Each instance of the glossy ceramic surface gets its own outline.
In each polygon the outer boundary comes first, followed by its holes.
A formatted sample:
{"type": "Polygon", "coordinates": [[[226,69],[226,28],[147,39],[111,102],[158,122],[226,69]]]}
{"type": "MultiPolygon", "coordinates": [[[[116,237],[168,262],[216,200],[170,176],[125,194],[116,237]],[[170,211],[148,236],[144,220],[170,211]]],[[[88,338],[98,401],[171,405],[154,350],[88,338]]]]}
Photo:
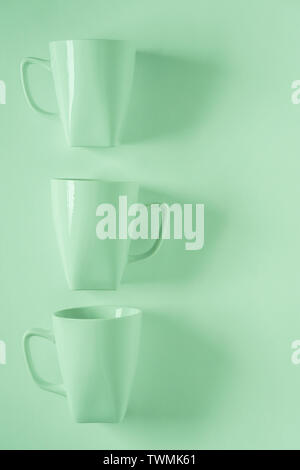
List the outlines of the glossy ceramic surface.
{"type": "Polygon", "coordinates": [[[96,209],[100,203],[110,203],[117,209],[119,202],[119,195],[126,196],[128,206],[138,202],[139,185],[135,183],[129,182],[109,182],[97,180],[71,179],[52,179],[51,184],[52,202],[54,221],[60,250],[67,280],[70,288],[75,290],[104,289],[116,290],[121,281],[127,263],[141,260],[149,257],[156,253],[161,244],[162,239],[155,240],[152,248],[143,254],[129,255],[130,239],[110,239],[100,240],[96,234],[96,226],[99,219],[96,215],[96,209]]]}
{"type": "Polygon", "coordinates": [[[21,64],[21,76],[23,88],[28,104],[35,110],[49,117],[56,117],[56,113],[50,113],[40,108],[35,102],[32,96],[29,84],[27,70],[30,65],[37,64],[42,66],[51,71],[53,75],[59,111],[68,144],[73,147],[101,147],[118,145],[122,127],[129,100],[135,65],[135,50],[131,43],[125,41],[98,39],[90,40],[78,40],[56,41],[50,43],[50,60],[29,57],[24,59],[21,64]]]}
{"type": "Polygon", "coordinates": [[[118,422],[122,420],[126,411],[137,363],[142,317],[142,312],[135,308],[119,306],[98,306],[69,309],[56,312],[53,316],[53,331],[38,329],[32,329],[24,334],[24,354],[30,372],[34,380],[40,388],[67,397],[72,415],[77,422],[118,422]],[[52,384],[41,378],[35,369],[30,347],[30,339],[36,336],[41,337],[49,340],[56,344],[58,359],[64,384],[52,384]]]}

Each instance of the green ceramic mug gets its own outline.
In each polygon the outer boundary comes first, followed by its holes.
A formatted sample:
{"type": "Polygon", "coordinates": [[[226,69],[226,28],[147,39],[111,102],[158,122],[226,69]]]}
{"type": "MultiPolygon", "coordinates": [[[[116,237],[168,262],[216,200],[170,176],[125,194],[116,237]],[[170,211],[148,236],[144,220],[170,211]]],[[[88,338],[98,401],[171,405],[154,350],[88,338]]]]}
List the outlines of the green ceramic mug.
{"type": "Polygon", "coordinates": [[[135,65],[135,49],[129,41],[94,39],[86,40],[71,40],[50,42],[50,60],[31,57],[24,58],[21,63],[21,79],[24,93],[29,106],[43,115],[50,117],[61,117],[67,141],[71,147],[98,147],[113,146],[118,144],[123,123],[129,100],[135,65]],[[39,107],[34,100],[30,89],[27,72],[29,65],[37,64],[52,72],[58,104],[59,114],[48,112],[39,107]]]}
{"type": "Polygon", "coordinates": [[[76,179],[66,179],[62,178],[51,180],[52,208],[59,247],[63,262],[65,274],[70,288],[74,290],[114,290],[119,287],[125,268],[127,264],[148,258],[158,251],[162,242],[162,226],[164,222],[163,217],[158,239],[154,240],[153,246],[144,253],[135,255],[129,254],[130,238],[122,239],[99,239],[96,232],[97,222],[97,207],[103,203],[108,203],[117,208],[120,196],[126,196],[128,206],[138,203],[139,184],[131,182],[111,182],[98,180],[76,179]]]}
{"type": "Polygon", "coordinates": [[[119,306],[95,306],[61,310],[53,314],[53,331],[40,329],[31,329],[24,334],[24,354],[30,372],[35,383],[42,389],[67,397],[71,412],[76,422],[121,422],[126,412],[136,368],[139,346],[142,317],[142,311],[136,308],[119,306]],[[39,337],[44,338],[56,344],[58,360],[64,384],[53,384],[40,377],[35,368],[30,347],[32,337],[39,337]]]}

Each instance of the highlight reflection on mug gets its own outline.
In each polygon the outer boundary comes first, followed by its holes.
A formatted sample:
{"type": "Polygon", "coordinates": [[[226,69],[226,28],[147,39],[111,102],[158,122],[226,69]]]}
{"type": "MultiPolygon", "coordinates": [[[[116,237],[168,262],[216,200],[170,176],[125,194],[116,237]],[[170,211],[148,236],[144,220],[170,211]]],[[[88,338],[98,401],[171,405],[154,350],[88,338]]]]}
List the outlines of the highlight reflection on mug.
{"type": "Polygon", "coordinates": [[[122,194],[118,199],[118,208],[109,203],[100,203],[96,210],[96,216],[101,218],[96,227],[96,234],[99,240],[112,239],[110,240],[122,239],[139,240],[137,239],[149,240],[147,239],[156,240],[160,238],[166,240],[175,239],[180,240],[184,239],[188,240],[185,244],[185,249],[189,251],[201,250],[204,245],[204,204],[184,204],[174,203],[170,205],[165,203],[153,203],[149,205],[141,203],[136,203],[128,205],[127,196],[122,194]],[[160,220],[161,216],[163,221],[162,228],[162,234],[160,234],[160,220]]]}
{"type": "Polygon", "coordinates": [[[5,365],[6,363],[6,343],[4,341],[0,340],[0,365],[5,365]]]}
{"type": "Polygon", "coordinates": [[[6,85],[4,81],[2,80],[0,80],[0,104],[6,104],[6,85]]]}
{"type": "Polygon", "coordinates": [[[300,340],[294,340],[291,345],[291,348],[294,350],[291,356],[291,362],[295,365],[299,365],[300,363],[300,340]]]}

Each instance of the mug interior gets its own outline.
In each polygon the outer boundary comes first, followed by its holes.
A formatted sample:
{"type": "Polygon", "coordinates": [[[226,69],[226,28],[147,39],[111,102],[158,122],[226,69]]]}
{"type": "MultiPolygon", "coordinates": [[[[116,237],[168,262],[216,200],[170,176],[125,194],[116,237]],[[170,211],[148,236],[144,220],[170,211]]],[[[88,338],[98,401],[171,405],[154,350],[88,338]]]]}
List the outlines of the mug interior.
{"type": "Polygon", "coordinates": [[[74,320],[108,320],[121,318],[129,316],[137,315],[142,313],[140,309],[134,307],[120,306],[92,306],[88,307],[82,307],[66,309],[57,312],[53,315],[58,318],[62,318],[74,320]]]}

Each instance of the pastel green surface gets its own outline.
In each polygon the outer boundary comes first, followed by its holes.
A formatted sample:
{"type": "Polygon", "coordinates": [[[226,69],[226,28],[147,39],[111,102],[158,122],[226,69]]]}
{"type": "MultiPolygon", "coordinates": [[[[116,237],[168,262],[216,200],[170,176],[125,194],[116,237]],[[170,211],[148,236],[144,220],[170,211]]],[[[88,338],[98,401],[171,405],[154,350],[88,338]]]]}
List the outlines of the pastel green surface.
{"type": "MultiPolygon", "coordinates": [[[[300,369],[290,363],[291,341],[300,337],[299,292],[300,108],[291,104],[290,89],[292,81],[299,78],[299,3],[294,0],[202,0],[128,0],[91,1],[75,0],[12,0],[0,3],[0,78],[7,84],[7,104],[0,106],[0,168],[1,254],[0,339],[7,342],[7,366],[0,366],[0,447],[4,449],[33,449],[235,448],[300,448],[299,429],[300,369]],[[52,222],[49,178],[59,176],[127,180],[137,180],[148,192],[149,201],[167,199],[185,202],[205,202],[205,248],[198,253],[184,251],[184,242],[166,242],[157,256],[141,265],[129,266],[119,292],[72,292],[67,289],[52,222]],[[121,424],[74,424],[63,398],[42,392],[32,383],[24,364],[21,345],[22,334],[31,327],[51,328],[51,313],[60,308],[95,304],[121,304],[139,306],[145,311],[138,367],[126,418],[121,424]],[[132,99],[124,131],[124,146],[96,150],[68,149],[60,122],[44,119],[27,107],[20,84],[19,65],[24,56],[48,57],[48,44],[50,40],[101,37],[133,40],[138,49],[132,99]]],[[[31,69],[35,98],[41,106],[56,113],[56,100],[50,74],[36,67],[31,69]]],[[[57,376],[53,346],[36,341],[39,369],[51,380],[57,376]]]]}

